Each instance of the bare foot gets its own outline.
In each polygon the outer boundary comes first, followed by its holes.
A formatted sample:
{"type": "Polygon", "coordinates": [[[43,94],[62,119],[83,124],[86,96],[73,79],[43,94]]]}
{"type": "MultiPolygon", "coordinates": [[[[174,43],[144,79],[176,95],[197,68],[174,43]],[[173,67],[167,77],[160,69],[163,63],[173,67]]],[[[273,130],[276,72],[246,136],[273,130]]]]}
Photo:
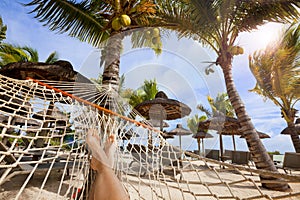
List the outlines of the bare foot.
{"type": "Polygon", "coordinates": [[[100,145],[100,138],[98,134],[97,133],[96,135],[94,130],[89,130],[88,134],[87,135],[86,142],[88,145],[88,146],[92,153],[92,157],[97,160],[104,165],[109,166],[110,166],[110,164],[109,162],[106,154],[100,145]]]}
{"type": "Polygon", "coordinates": [[[116,150],[117,147],[116,142],[116,136],[113,134],[111,135],[107,138],[106,144],[105,142],[104,146],[104,150],[106,154],[108,161],[109,166],[112,167],[113,167],[114,161],[114,157],[116,150]]]}

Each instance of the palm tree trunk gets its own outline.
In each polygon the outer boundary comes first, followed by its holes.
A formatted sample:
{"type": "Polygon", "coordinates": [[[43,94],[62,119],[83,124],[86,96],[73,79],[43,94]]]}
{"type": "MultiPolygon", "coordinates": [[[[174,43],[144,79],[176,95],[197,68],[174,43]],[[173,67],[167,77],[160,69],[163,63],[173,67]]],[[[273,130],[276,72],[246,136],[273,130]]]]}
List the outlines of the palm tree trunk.
{"type": "MultiPolygon", "coordinates": [[[[270,157],[267,152],[258,135],[250,118],[247,113],[244,105],[235,87],[231,70],[231,64],[227,64],[223,65],[220,63],[222,67],[224,75],[226,86],[227,92],[232,105],[233,106],[239,121],[250,152],[257,169],[262,169],[272,171],[278,171],[270,157]]],[[[276,190],[284,191],[291,190],[288,184],[279,181],[281,180],[273,177],[260,175],[261,181],[266,180],[278,181],[278,183],[262,183],[262,186],[269,189],[276,190]]]]}
{"type": "Polygon", "coordinates": [[[295,148],[296,153],[300,153],[300,141],[299,136],[295,127],[295,123],[293,122],[289,123],[288,122],[288,127],[291,131],[290,132],[290,136],[293,143],[294,148],[295,148]]]}
{"type": "Polygon", "coordinates": [[[101,52],[102,54],[101,58],[104,62],[104,69],[102,79],[102,85],[110,90],[107,95],[106,99],[103,100],[101,105],[104,107],[114,111],[113,98],[113,93],[118,92],[119,88],[119,78],[120,57],[122,46],[122,41],[124,36],[121,34],[115,34],[115,35],[109,38],[107,42],[107,44],[101,52]]]}

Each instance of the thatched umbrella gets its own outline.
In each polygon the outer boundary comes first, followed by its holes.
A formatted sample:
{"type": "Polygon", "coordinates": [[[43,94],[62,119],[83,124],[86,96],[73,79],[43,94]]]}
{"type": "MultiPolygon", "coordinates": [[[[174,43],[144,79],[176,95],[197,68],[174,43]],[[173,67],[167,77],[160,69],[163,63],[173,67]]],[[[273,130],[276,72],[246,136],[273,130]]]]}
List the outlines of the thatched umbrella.
{"type": "Polygon", "coordinates": [[[182,127],[182,124],[177,124],[176,128],[168,132],[168,134],[173,135],[175,135],[179,136],[179,141],[180,149],[182,149],[181,146],[181,137],[185,135],[191,135],[192,133],[191,131],[182,127]]]}
{"type": "Polygon", "coordinates": [[[43,110],[36,113],[31,117],[33,118],[43,120],[45,116],[46,117],[49,119],[53,120],[64,121],[69,120],[68,114],[63,112],[60,110],[55,106],[51,109],[51,113],[50,115],[46,115],[46,109],[45,111],[43,110]]]}
{"type": "Polygon", "coordinates": [[[217,131],[219,135],[220,145],[220,156],[222,160],[223,158],[223,144],[222,135],[224,134],[228,135],[232,135],[233,144],[234,146],[234,150],[236,150],[235,141],[234,135],[241,135],[243,134],[239,131],[236,130],[239,130],[241,128],[240,124],[236,118],[225,116],[216,116],[202,122],[199,122],[198,126],[198,130],[215,130],[217,131]]]}
{"type": "MultiPolygon", "coordinates": [[[[147,100],[141,103],[134,107],[135,110],[139,112],[139,114],[140,114],[147,119],[158,121],[159,121],[159,125],[161,133],[163,130],[163,120],[173,120],[181,118],[190,114],[191,110],[187,105],[178,101],[179,100],[169,99],[167,96],[163,91],[159,91],[155,96],[155,99],[151,100],[147,100]]],[[[150,134],[149,138],[150,144],[152,140],[151,135],[150,134]]]]}
{"type": "Polygon", "coordinates": [[[42,120],[46,119],[50,121],[52,126],[55,126],[57,130],[62,129],[71,125],[68,123],[69,119],[69,114],[65,113],[60,110],[55,106],[53,106],[53,108],[51,107],[44,111],[40,111],[36,113],[32,116],[32,118],[42,120]]]}
{"type": "Polygon", "coordinates": [[[164,139],[173,139],[174,137],[174,135],[170,134],[166,131],[164,129],[163,134],[161,134],[164,139]]]}
{"type": "Polygon", "coordinates": [[[294,128],[290,127],[287,127],[281,131],[281,134],[288,135],[290,135],[295,129],[299,136],[300,134],[300,118],[298,118],[295,123],[295,127],[294,128]]]}
{"type": "MultiPolygon", "coordinates": [[[[159,127],[161,126],[160,122],[161,124],[160,120],[154,119],[151,119],[147,120],[143,120],[142,123],[151,125],[151,126],[155,127],[159,127]]],[[[162,124],[163,122],[162,127],[166,128],[164,127],[169,127],[169,124],[167,122],[163,121],[162,120],[162,124]]]]}
{"type": "MultiPolygon", "coordinates": [[[[260,139],[270,138],[271,137],[267,134],[259,131],[257,131],[258,134],[260,139]]],[[[244,135],[241,135],[240,138],[244,138],[244,135]]]]}
{"type": "MultiPolygon", "coordinates": [[[[43,136],[47,134],[47,132],[45,128],[54,127],[58,130],[63,130],[71,125],[68,123],[69,119],[69,115],[66,113],[64,113],[57,108],[54,104],[53,101],[50,101],[50,102],[47,109],[45,110],[40,111],[33,114],[32,118],[35,119],[43,120],[43,127],[42,125],[43,130],[41,131],[40,135],[43,136]]],[[[44,141],[42,138],[38,138],[36,142],[36,146],[39,147],[43,146],[44,141]]]]}
{"type": "MultiPolygon", "coordinates": [[[[67,92],[74,94],[75,92],[78,97],[88,100],[91,98],[96,99],[92,95],[96,95],[92,92],[90,97],[85,92],[83,97],[79,93],[78,95],[76,90],[72,88],[75,88],[77,83],[88,83],[83,87],[89,87],[86,91],[99,91],[97,89],[90,80],[82,75],[78,72],[74,70],[72,65],[69,61],[60,60],[51,64],[39,62],[23,62],[11,63],[4,66],[0,69],[0,74],[12,78],[22,80],[26,80],[27,78],[31,78],[39,80],[62,81],[73,82],[74,84],[70,86],[70,91],[67,92]]],[[[53,93],[45,94],[44,95],[44,91],[36,90],[35,95],[43,99],[48,100],[53,100],[53,93]]],[[[57,84],[54,87],[65,91],[67,89],[57,84]]],[[[62,93],[57,94],[57,99],[60,99],[62,93]]]]}
{"type": "Polygon", "coordinates": [[[196,139],[197,139],[198,147],[199,156],[200,154],[201,156],[200,151],[200,144],[202,141],[202,151],[204,154],[204,138],[213,138],[213,134],[212,136],[211,134],[204,131],[200,131],[196,133],[195,133],[192,137],[196,139]]]}
{"type": "Polygon", "coordinates": [[[182,103],[177,100],[172,99],[168,99],[167,95],[163,92],[159,91],[153,100],[147,100],[141,103],[134,107],[135,110],[139,112],[143,117],[146,117],[146,119],[150,119],[159,120],[160,122],[160,129],[162,132],[163,125],[162,121],[165,120],[172,120],[181,118],[190,114],[191,110],[186,104],[182,103]]]}
{"type": "MultiPolygon", "coordinates": [[[[235,139],[234,136],[236,135],[240,135],[242,139],[243,136],[243,132],[242,132],[240,123],[239,123],[238,119],[232,117],[224,116],[217,116],[199,123],[198,130],[216,130],[220,136],[220,146],[221,160],[223,157],[223,144],[222,135],[230,135],[232,136],[234,151],[236,151],[235,139]]],[[[270,136],[264,133],[257,131],[258,134],[261,139],[265,138],[269,138],[270,136]]]]}

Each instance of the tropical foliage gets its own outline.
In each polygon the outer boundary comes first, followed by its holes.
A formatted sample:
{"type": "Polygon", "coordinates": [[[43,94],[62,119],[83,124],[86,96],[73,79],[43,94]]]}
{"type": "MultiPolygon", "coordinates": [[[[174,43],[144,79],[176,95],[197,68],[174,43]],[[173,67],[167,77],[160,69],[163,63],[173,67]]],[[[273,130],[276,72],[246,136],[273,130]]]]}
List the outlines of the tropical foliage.
{"type": "Polygon", "coordinates": [[[193,134],[194,132],[194,134],[198,132],[198,127],[199,122],[205,121],[207,118],[207,117],[203,115],[201,116],[200,116],[197,114],[196,114],[192,117],[187,119],[187,125],[189,129],[190,129],[193,134]]]}
{"type": "MultiPolygon", "coordinates": [[[[37,50],[27,46],[22,47],[17,45],[2,43],[0,46],[0,67],[4,66],[7,64],[15,62],[39,62],[39,56],[37,50]]],[[[56,52],[52,52],[47,58],[45,62],[50,64],[53,63],[58,60],[58,55],[56,52]]]]}
{"type": "MultiPolygon", "coordinates": [[[[284,30],[281,37],[271,43],[263,50],[255,52],[252,57],[249,58],[249,65],[251,70],[257,81],[255,88],[250,90],[274,102],[274,104],[280,107],[282,116],[287,123],[288,127],[293,129],[295,126],[296,112],[295,105],[300,99],[300,86],[297,82],[300,76],[300,23],[296,24],[293,24],[284,30]]],[[[292,131],[291,136],[296,152],[300,153],[300,142],[298,134],[296,131],[292,131]]]]}
{"type": "Polygon", "coordinates": [[[0,42],[1,44],[2,40],[6,39],[6,36],[7,26],[3,24],[3,21],[1,17],[0,18],[0,42]]]}
{"type": "Polygon", "coordinates": [[[147,100],[151,100],[154,99],[156,94],[157,94],[158,90],[158,88],[156,80],[155,79],[153,80],[145,80],[143,85],[138,89],[134,91],[131,95],[129,100],[129,104],[134,107],[139,104],[147,100]]]}
{"type": "Polygon", "coordinates": [[[219,93],[215,99],[208,95],[207,98],[209,104],[211,108],[211,111],[208,109],[204,107],[205,106],[201,104],[197,105],[197,109],[198,109],[206,114],[206,116],[210,118],[210,117],[219,116],[221,115],[222,116],[234,117],[235,115],[234,110],[229,99],[227,94],[225,93],[221,93],[220,95],[219,93]]]}

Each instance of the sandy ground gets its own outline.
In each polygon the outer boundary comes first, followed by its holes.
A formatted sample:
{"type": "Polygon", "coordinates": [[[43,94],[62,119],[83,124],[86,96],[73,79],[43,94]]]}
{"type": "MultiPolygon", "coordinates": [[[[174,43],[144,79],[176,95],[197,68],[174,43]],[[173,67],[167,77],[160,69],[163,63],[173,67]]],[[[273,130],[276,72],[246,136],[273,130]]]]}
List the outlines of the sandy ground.
{"type": "MultiPolygon", "coordinates": [[[[158,171],[149,168],[148,171],[133,164],[130,169],[126,169],[126,174],[122,174],[122,179],[126,188],[129,192],[132,200],[143,199],[147,200],[150,199],[182,200],[199,199],[204,200],[219,199],[245,199],[249,198],[256,199],[271,199],[280,196],[290,194],[288,193],[268,190],[261,188],[259,183],[255,184],[254,182],[259,180],[258,176],[245,171],[241,174],[236,171],[228,171],[215,164],[211,164],[209,169],[202,161],[193,161],[193,167],[184,163],[182,171],[175,176],[163,176],[158,171]]],[[[0,186],[0,200],[9,200],[14,199],[19,195],[19,199],[23,200],[36,199],[40,200],[57,199],[70,199],[74,191],[69,190],[71,185],[77,185],[74,188],[80,187],[80,181],[75,183],[70,180],[70,177],[66,177],[62,180],[63,171],[53,169],[43,189],[40,189],[46,173],[37,173],[31,178],[23,192],[19,194],[19,192],[28,175],[19,175],[15,176],[0,186]]],[[[300,199],[300,183],[290,183],[294,195],[298,192],[298,196],[292,196],[278,199],[286,199],[293,200],[300,199]]],[[[82,180],[79,174],[72,174],[73,179],[82,180]]],[[[172,175],[172,171],[165,171],[166,174],[172,175]]]]}
{"type": "MultiPolygon", "coordinates": [[[[292,193],[275,191],[265,189],[260,186],[260,183],[254,183],[260,180],[258,176],[245,171],[235,171],[223,169],[216,165],[212,164],[213,170],[206,167],[199,161],[197,170],[186,167],[182,172],[182,180],[179,175],[176,176],[177,180],[171,182],[170,177],[162,178],[163,183],[156,180],[148,180],[152,178],[146,175],[146,176],[140,179],[133,176],[127,176],[127,182],[132,183],[127,185],[131,194],[131,199],[160,199],[159,197],[164,199],[177,200],[188,199],[186,200],[202,199],[200,200],[223,199],[270,199],[274,198],[281,199],[297,200],[300,199],[300,183],[288,183],[292,189],[292,193]],[[157,194],[155,196],[148,186],[151,185],[155,190],[157,194]],[[137,191],[143,191],[138,193],[137,191]],[[284,195],[288,195],[285,198],[284,195]],[[292,195],[296,194],[296,196],[292,195]]],[[[282,169],[280,172],[285,173],[282,169]]],[[[300,175],[297,171],[296,174],[300,175]]]]}
{"type": "Polygon", "coordinates": [[[0,186],[0,199],[10,200],[14,199],[27,200],[32,200],[37,199],[35,200],[62,199],[68,199],[74,194],[76,189],[82,187],[82,176],[75,173],[70,176],[66,176],[63,171],[64,170],[59,170],[53,169],[48,177],[46,182],[44,184],[44,180],[46,176],[47,171],[37,172],[32,176],[23,191],[22,189],[24,182],[28,179],[29,174],[23,174],[14,176],[10,179],[0,186]],[[42,188],[43,182],[45,187],[42,188]]]}

